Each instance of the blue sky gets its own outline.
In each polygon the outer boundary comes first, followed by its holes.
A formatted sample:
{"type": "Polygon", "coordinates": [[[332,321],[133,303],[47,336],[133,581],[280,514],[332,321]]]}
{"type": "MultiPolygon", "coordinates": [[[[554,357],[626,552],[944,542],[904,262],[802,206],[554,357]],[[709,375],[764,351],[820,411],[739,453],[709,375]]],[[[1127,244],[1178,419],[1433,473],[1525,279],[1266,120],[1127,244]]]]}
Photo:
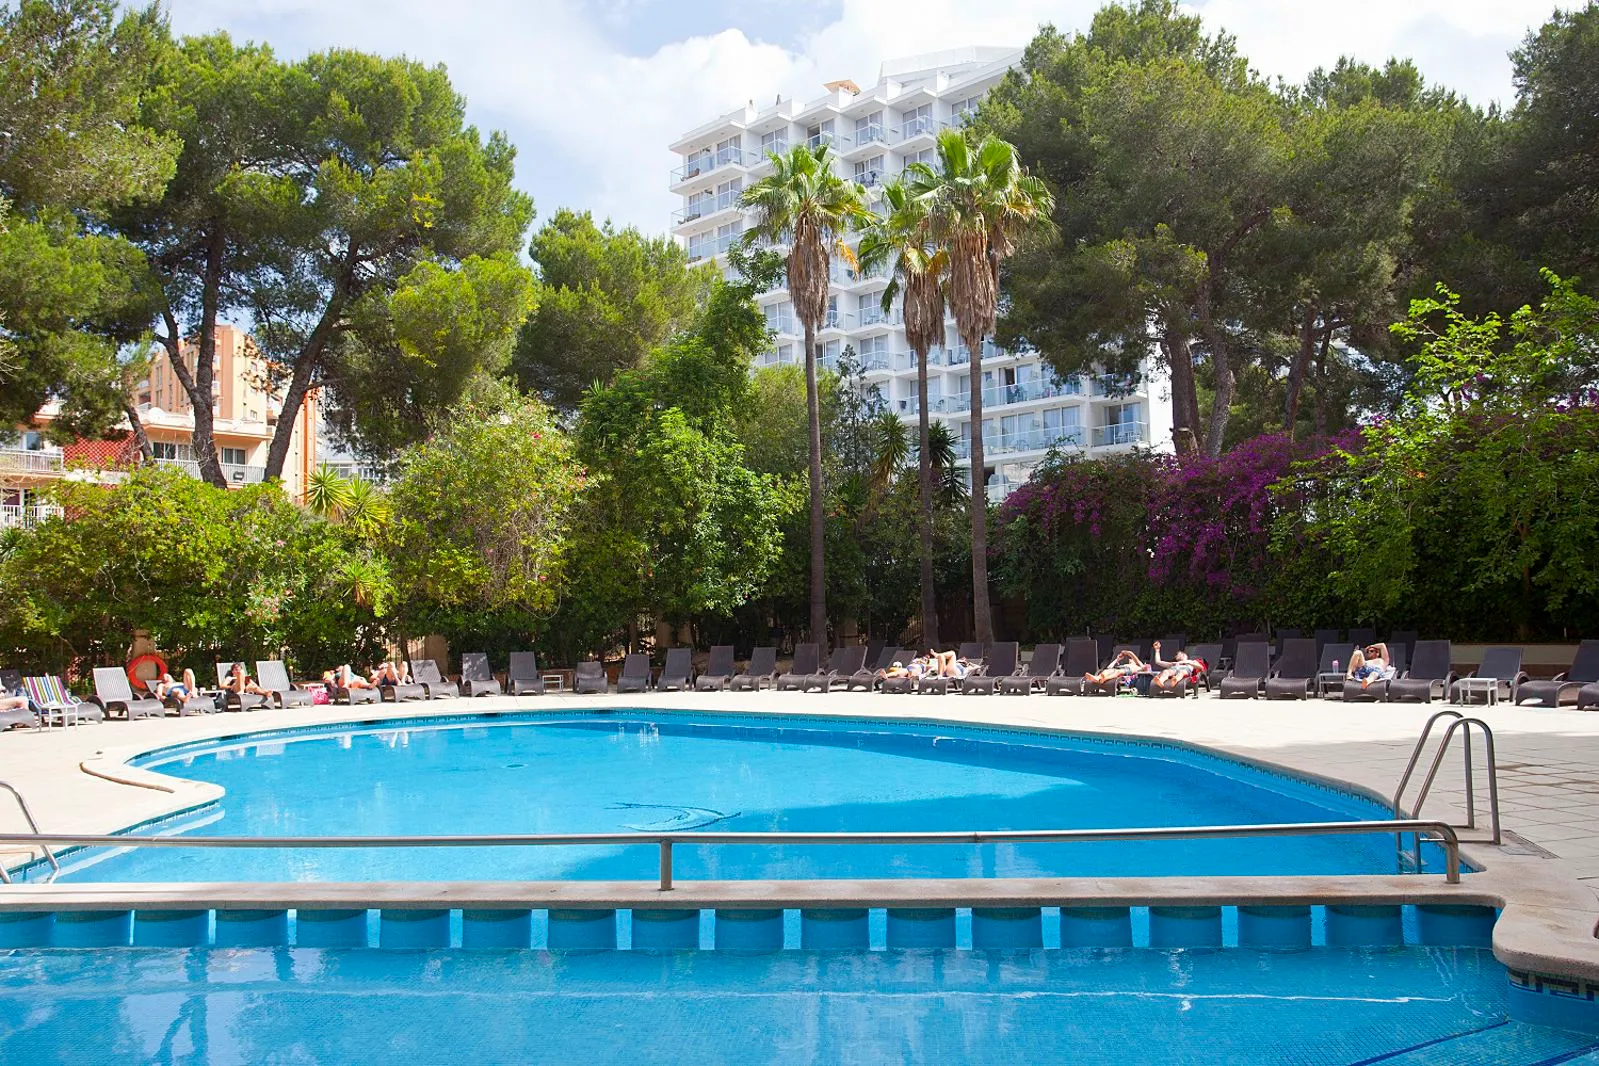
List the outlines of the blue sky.
{"type": "MultiPolygon", "coordinates": [[[[668,171],[678,160],[664,147],[681,133],[745,102],[820,95],[822,82],[842,77],[873,84],[884,59],[967,45],[1024,45],[1042,21],[1067,30],[1085,29],[1099,0],[452,0],[167,0],[174,28],[184,35],[224,29],[238,38],[269,42],[286,57],[339,45],[445,63],[468,101],[471,120],[484,129],[504,129],[518,148],[518,183],[534,196],[541,218],[566,205],[655,232],[664,231],[677,200],[666,192],[668,171]]],[[[1190,0],[1210,28],[1226,28],[1261,73],[1294,81],[1346,54],[1377,64],[1394,54],[1414,58],[1430,82],[1446,84],[1477,102],[1514,100],[1507,52],[1554,10],[1552,0],[1190,0]]]]}

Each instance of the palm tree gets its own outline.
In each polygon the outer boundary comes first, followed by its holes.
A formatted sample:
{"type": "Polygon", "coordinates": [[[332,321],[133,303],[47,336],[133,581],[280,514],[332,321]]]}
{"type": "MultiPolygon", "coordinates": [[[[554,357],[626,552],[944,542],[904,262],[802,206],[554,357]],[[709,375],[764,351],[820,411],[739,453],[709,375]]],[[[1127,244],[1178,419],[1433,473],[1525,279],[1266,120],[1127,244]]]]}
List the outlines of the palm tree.
{"type": "Polygon", "coordinates": [[[774,244],[787,243],[786,274],[788,294],[803,328],[809,435],[809,484],[811,556],[810,636],[813,641],[826,642],[824,492],[815,335],[827,310],[832,255],[854,259],[842,236],[868,216],[862,187],[835,174],[830,146],[821,143],[814,149],[798,144],[786,155],[770,154],[774,173],[753,183],[742,194],[741,205],[756,212],[754,223],[743,239],[747,245],[763,239],[774,244]]]}
{"type": "Polygon", "coordinates": [[[859,256],[863,269],[879,268],[893,259],[893,276],[883,295],[883,310],[890,311],[896,296],[901,298],[907,342],[917,357],[918,385],[919,526],[922,642],[935,648],[939,645],[933,559],[933,467],[931,458],[928,389],[928,358],[931,348],[945,344],[945,303],[942,277],[948,265],[948,254],[931,243],[926,202],[914,196],[906,185],[896,180],[883,187],[883,199],[889,210],[873,222],[861,241],[859,256]]]}
{"type": "Polygon", "coordinates": [[[1048,226],[1054,198],[1043,181],[1024,172],[1013,145],[989,134],[974,146],[960,130],[943,130],[937,140],[938,170],[919,162],[908,167],[911,192],[926,205],[931,239],[949,253],[948,290],[959,336],[970,353],[970,444],[973,601],[975,638],[985,643],[994,640],[987,577],[987,500],[984,473],[981,356],[983,338],[994,330],[997,312],[1000,264],[1014,251],[1017,240],[1027,231],[1048,226]]]}

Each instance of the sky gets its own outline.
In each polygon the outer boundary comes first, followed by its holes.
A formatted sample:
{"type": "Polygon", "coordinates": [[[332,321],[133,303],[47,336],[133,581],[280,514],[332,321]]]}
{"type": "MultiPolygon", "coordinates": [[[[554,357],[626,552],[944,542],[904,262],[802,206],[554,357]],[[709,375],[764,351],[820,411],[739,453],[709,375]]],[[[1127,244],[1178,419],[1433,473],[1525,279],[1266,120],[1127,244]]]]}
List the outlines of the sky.
{"type": "MultiPolygon", "coordinates": [[[[504,130],[518,149],[517,184],[533,195],[541,219],[566,206],[651,232],[663,232],[681,199],[667,193],[669,170],[682,161],[665,148],[681,134],[748,101],[819,97],[825,81],[848,77],[864,87],[875,83],[883,60],[969,45],[1024,46],[1044,21],[1064,31],[1084,30],[1103,0],[454,0],[167,0],[174,29],[184,35],[226,30],[237,39],[268,42],[285,59],[332,47],[348,47],[445,64],[456,88],[467,97],[469,119],[482,130],[504,130]]],[[[1225,29],[1261,74],[1294,82],[1345,54],[1376,65],[1395,55],[1413,58],[1429,82],[1449,86],[1477,104],[1514,102],[1509,51],[1555,10],[1555,0],[1187,0],[1211,31],[1225,29]]]]}

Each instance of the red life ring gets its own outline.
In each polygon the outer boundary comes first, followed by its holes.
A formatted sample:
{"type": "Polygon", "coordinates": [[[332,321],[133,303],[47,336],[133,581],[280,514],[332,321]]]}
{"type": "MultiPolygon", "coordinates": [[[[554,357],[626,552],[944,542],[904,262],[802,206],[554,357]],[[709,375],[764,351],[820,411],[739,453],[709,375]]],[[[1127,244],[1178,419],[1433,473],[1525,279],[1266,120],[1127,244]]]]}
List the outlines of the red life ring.
{"type": "Polygon", "coordinates": [[[127,664],[126,671],[130,684],[136,687],[153,687],[153,682],[158,680],[168,672],[167,662],[159,655],[151,653],[136,656],[127,664]],[[153,663],[156,671],[152,677],[145,677],[140,674],[140,668],[153,663]]]}

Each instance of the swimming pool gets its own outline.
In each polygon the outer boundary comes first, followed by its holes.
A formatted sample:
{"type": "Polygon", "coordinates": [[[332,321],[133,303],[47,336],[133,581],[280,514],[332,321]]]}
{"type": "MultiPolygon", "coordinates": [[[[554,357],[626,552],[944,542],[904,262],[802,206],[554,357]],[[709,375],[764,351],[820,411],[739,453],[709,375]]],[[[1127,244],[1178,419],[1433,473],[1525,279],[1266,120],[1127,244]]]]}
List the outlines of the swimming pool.
{"type": "MultiPolygon", "coordinates": [[[[220,785],[227,791],[221,802],[165,828],[216,835],[390,835],[692,831],[871,832],[1089,828],[1382,819],[1389,813],[1371,799],[1176,745],[1019,731],[850,720],[772,719],[696,713],[623,712],[609,715],[512,716],[288,731],[166,749],[135,760],[139,767],[220,785]]],[[[1161,874],[1332,874],[1397,872],[1393,835],[1094,843],[888,846],[678,846],[675,863],[679,879],[1102,876],[1161,874]]],[[[656,850],[647,846],[507,849],[262,851],[159,849],[79,856],[64,879],[118,881],[625,880],[652,876],[656,850]]]]}
{"type": "Polygon", "coordinates": [[[1503,971],[1483,949],[1411,948],[1288,952],[1095,950],[976,953],[923,951],[741,955],[694,953],[673,955],[271,950],[0,952],[0,1058],[7,1062],[324,1063],[346,1066],[386,1062],[707,1064],[1068,1063],[1084,1066],[1139,1064],[1494,1064],[1500,1066],[1593,1062],[1599,1051],[1595,1038],[1509,1020],[1503,971]]]}

